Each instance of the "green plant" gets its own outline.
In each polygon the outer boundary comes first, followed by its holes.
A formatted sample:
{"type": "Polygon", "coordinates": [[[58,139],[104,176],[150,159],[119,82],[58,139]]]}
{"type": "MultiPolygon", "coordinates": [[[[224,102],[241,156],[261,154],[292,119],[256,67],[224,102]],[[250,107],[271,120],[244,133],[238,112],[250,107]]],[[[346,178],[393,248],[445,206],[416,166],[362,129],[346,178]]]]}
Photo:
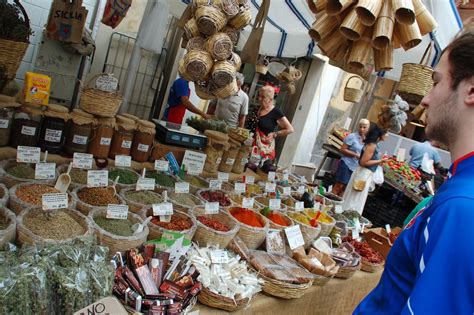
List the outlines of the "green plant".
{"type": "Polygon", "coordinates": [[[29,37],[32,33],[27,15],[23,7],[19,4],[18,0],[16,0],[14,4],[10,4],[7,0],[0,0],[0,38],[3,39],[21,42],[29,43],[29,37]]]}

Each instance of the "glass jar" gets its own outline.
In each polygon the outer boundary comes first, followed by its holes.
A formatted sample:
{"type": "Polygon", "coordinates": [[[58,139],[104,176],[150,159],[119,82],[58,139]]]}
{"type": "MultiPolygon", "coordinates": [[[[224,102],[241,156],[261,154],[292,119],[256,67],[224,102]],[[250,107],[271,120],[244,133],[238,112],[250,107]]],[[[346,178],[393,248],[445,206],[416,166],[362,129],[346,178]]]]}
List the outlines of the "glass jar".
{"type": "Polygon", "coordinates": [[[115,126],[116,122],[115,118],[97,118],[97,128],[94,129],[92,139],[89,145],[89,153],[92,154],[96,158],[104,159],[108,157],[110,149],[115,126]]]}
{"type": "Polygon", "coordinates": [[[20,104],[16,103],[15,98],[3,95],[0,95],[0,146],[7,146],[10,140],[10,136],[13,119],[15,111],[15,108],[21,106],[20,104]]]}
{"type": "Polygon", "coordinates": [[[109,158],[114,159],[116,155],[130,155],[133,140],[135,129],[135,121],[132,120],[119,115],[117,115],[116,118],[117,123],[115,129],[109,153],[109,158]]]}
{"type": "Polygon", "coordinates": [[[133,160],[139,162],[143,162],[147,161],[150,155],[156,131],[156,127],[154,123],[144,120],[137,120],[137,128],[134,134],[133,142],[131,151],[131,155],[133,160]]]}
{"type": "Polygon", "coordinates": [[[207,136],[207,144],[205,150],[206,156],[207,154],[206,161],[204,167],[204,171],[211,173],[217,173],[219,166],[221,162],[223,153],[228,147],[228,142],[229,138],[226,134],[216,131],[211,130],[207,130],[203,133],[207,136]]]}
{"type": "Polygon", "coordinates": [[[59,105],[53,104],[49,104],[47,110],[45,111],[40,133],[39,143],[41,150],[46,151],[50,153],[57,153],[61,152],[65,141],[66,135],[67,122],[69,118],[69,111],[66,107],[59,105]]]}
{"type": "Polygon", "coordinates": [[[87,153],[88,145],[90,141],[95,124],[95,120],[94,116],[85,112],[80,109],[74,109],[70,117],[71,118],[68,125],[65,145],[65,149],[66,153],[72,155],[76,152],[81,153],[87,153]]]}
{"type": "Polygon", "coordinates": [[[43,110],[37,107],[35,107],[24,105],[17,109],[15,113],[15,117],[13,121],[11,134],[10,139],[10,145],[15,148],[19,146],[37,146],[40,130],[42,117],[43,115],[43,110]]]}
{"type": "Polygon", "coordinates": [[[227,151],[223,152],[222,159],[218,169],[221,172],[231,172],[232,169],[234,164],[241,145],[240,142],[237,141],[231,138],[229,140],[229,148],[227,151]]]}

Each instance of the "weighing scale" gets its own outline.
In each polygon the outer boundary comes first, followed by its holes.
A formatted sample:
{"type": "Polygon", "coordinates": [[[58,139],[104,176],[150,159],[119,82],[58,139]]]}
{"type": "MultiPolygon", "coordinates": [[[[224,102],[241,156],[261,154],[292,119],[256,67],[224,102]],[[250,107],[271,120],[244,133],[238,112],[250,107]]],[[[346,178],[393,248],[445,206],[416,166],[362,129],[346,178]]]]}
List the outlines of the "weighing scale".
{"type": "Polygon", "coordinates": [[[191,127],[184,125],[169,122],[155,119],[152,119],[156,126],[156,139],[160,142],[165,144],[174,145],[191,148],[198,149],[202,149],[206,146],[207,142],[207,137],[191,127]]]}

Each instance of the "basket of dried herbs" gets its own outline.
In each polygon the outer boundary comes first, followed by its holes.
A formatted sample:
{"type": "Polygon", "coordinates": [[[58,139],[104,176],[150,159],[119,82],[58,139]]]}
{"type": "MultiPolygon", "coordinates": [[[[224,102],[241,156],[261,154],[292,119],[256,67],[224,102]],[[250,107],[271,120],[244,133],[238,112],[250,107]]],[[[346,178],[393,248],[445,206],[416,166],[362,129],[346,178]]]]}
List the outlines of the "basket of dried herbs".
{"type": "Polygon", "coordinates": [[[0,206],[7,206],[9,201],[9,197],[8,188],[2,183],[0,183],[0,206]]]}
{"type": "Polygon", "coordinates": [[[10,210],[4,206],[0,206],[0,248],[3,248],[6,244],[15,240],[16,232],[16,217],[14,213],[10,210]]]}
{"type": "Polygon", "coordinates": [[[129,207],[129,210],[135,213],[139,212],[144,208],[152,208],[152,205],[161,203],[163,200],[162,196],[158,193],[153,191],[142,190],[138,191],[134,188],[128,188],[121,190],[120,195],[125,201],[129,207]]]}
{"type": "Polygon", "coordinates": [[[176,182],[179,181],[176,177],[170,174],[164,172],[158,171],[148,171],[145,176],[147,178],[153,178],[155,179],[155,183],[157,188],[161,188],[163,190],[173,190],[176,182]]]}
{"type": "Polygon", "coordinates": [[[40,183],[47,183],[51,184],[55,182],[55,180],[35,180],[35,165],[27,163],[19,163],[14,159],[9,159],[0,162],[0,182],[4,183],[7,188],[10,188],[17,184],[21,183],[34,181],[40,183]]]}
{"type": "Polygon", "coordinates": [[[135,188],[137,182],[140,176],[138,173],[130,169],[119,167],[111,167],[113,168],[109,168],[109,181],[111,185],[114,182],[117,177],[119,177],[116,187],[117,192],[119,192],[123,189],[128,188],[135,188]]]}
{"type": "MultiPolygon", "coordinates": [[[[71,178],[71,182],[69,188],[70,191],[80,186],[87,185],[87,181],[88,171],[87,169],[82,169],[72,168],[69,174],[71,178]]],[[[69,166],[68,164],[64,164],[59,166],[58,167],[58,175],[62,174],[67,172],[69,166]]]]}
{"type": "Polygon", "coordinates": [[[168,195],[169,199],[173,205],[174,210],[183,212],[188,213],[190,209],[198,205],[202,205],[203,201],[199,198],[192,194],[185,193],[181,193],[169,192],[168,195]]]}
{"type": "Polygon", "coordinates": [[[113,187],[90,187],[82,186],[75,189],[71,194],[76,199],[77,203],[77,210],[81,211],[84,215],[88,215],[91,210],[95,208],[104,208],[111,204],[125,204],[125,202],[119,195],[114,193],[113,187]]]}

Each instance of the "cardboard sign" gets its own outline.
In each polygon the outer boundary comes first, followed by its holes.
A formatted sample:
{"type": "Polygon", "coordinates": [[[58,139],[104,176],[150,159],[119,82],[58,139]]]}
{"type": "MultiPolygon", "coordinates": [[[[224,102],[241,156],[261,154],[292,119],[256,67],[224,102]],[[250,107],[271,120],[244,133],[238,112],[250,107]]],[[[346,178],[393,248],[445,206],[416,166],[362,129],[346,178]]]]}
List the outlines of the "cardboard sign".
{"type": "Polygon", "coordinates": [[[113,92],[117,90],[118,88],[118,79],[113,76],[113,74],[105,74],[98,77],[95,83],[96,89],[107,92],[113,92]]]}
{"type": "Polygon", "coordinates": [[[40,155],[41,151],[39,147],[22,146],[18,146],[17,149],[17,156],[16,158],[17,162],[22,163],[39,163],[40,161],[40,155]]]}
{"type": "Polygon", "coordinates": [[[109,314],[120,315],[128,315],[128,313],[117,298],[110,296],[111,297],[106,297],[74,313],[74,315],[87,315],[91,314],[96,315],[105,315],[109,314]]]}
{"type": "Polygon", "coordinates": [[[115,166],[118,167],[130,167],[131,165],[131,156],[125,155],[116,155],[115,158],[115,166]]]}
{"type": "Polygon", "coordinates": [[[128,211],[129,209],[128,205],[109,204],[107,207],[107,211],[106,216],[107,219],[120,219],[124,220],[127,219],[128,215],[128,211]]]}
{"type": "Polygon", "coordinates": [[[82,34],[84,26],[87,20],[87,16],[88,12],[85,7],[82,6],[82,0],[67,1],[59,0],[54,0],[51,7],[46,28],[46,36],[50,39],[60,41],[80,44],[82,41],[82,34]]]}
{"type": "Polygon", "coordinates": [[[405,160],[406,154],[406,149],[403,148],[399,148],[397,151],[397,153],[396,157],[397,161],[402,162],[406,161],[405,160]]]}
{"type": "Polygon", "coordinates": [[[270,210],[280,210],[281,206],[281,200],[279,199],[270,199],[269,202],[269,206],[270,210]]]}
{"type": "Polygon", "coordinates": [[[46,180],[54,179],[56,176],[56,163],[37,163],[35,167],[35,179],[46,180]]]}
{"type": "Polygon", "coordinates": [[[291,195],[291,187],[283,187],[283,189],[282,194],[285,195],[291,195]]]}
{"type": "Polygon", "coordinates": [[[91,169],[92,167],[93,160],[93,156],[92,154],[80,153],[74,153],[73,158],[73,166],[74,168],[85,169],[91,169]]]}
{"type": "Polygon", "coordinates": [[[89,170],[87,173],[87,187],[104,187],[108,186],[108,171],[106,170],[89,170]]]}
{"type": "Polygon", "coordinates": [[[185,165],[186,170],[193,172],[195,174],[201,174],[203,170],[207,155],[206,154],[188,150],[186,150],[183,158],[182,165],[185,165]]]}
{"type": "Polygon", "coordinates": [[[294,225],[294,226],[287,228],[285,228],[285,233],[291,250],[297,249],[296,248],[304,245],[304,240],[299,225],[294,225]]]}
{"type": "Polygon", "coordinates": [[[43,194],[42,197],[42,206],[43,210],[51,210],[67,208],[68,206],[68,197],[67,193],[54,193],[50,194],[43,194]]]}

